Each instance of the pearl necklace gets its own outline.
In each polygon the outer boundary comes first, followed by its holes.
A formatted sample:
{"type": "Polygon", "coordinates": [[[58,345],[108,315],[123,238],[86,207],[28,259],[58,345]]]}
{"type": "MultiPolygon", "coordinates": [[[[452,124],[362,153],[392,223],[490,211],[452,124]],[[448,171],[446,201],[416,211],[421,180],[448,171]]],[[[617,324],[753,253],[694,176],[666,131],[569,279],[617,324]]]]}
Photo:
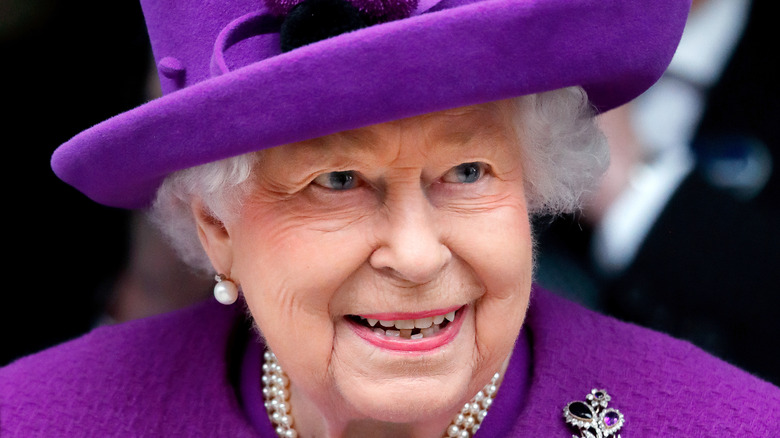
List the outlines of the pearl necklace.
{"type": "MultiPolygon", "coordinates": [[[[263,374],[261,379],[263,387],[264,406],[278,436],[282,438],[297,438],[298,434],[295,428],[289,401],[289,380],[278,363],[275,355],[267,350],[264,354],[263,374]]],[[[477,432],[485,418],[497,391],[500,375],[499,373],[495,373],[490,382],[468,402],[464,406],[445,431],[444,438],[470,438],[477,432]]]]}

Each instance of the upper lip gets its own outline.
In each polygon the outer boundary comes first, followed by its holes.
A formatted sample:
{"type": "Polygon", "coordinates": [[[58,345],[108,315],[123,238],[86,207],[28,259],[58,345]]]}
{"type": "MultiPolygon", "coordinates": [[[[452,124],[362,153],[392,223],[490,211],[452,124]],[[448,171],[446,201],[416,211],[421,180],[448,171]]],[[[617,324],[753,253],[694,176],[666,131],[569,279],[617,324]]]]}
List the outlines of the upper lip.
{"type": "Polygon", "coordinates": [[[368,319],[385,320],[385,321],[392,320],[406,320],[417,319],[435,316],[442,315],[458,310],[464,306],[462,305],[453,305],[453,306],[416,312],[388,312],[365,314],[357,314],[356,316],[368,319]]]}

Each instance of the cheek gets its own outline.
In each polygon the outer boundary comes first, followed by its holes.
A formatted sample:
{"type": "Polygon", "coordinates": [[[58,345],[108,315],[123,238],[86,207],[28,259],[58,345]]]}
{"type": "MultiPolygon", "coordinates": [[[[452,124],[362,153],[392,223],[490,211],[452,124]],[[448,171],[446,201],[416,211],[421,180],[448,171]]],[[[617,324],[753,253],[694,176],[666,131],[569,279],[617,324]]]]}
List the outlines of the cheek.
{"type": "Polygon", "coordinates": [[[532,274],[532,242],[528,217],[524,203],[518,202],[492,211],[480,218],[472,217],[453,229],[454,244],[459,248],[458,253],[483,283],[486,292],[475,304],[475,318],[477,361],[483,363],[482,369],[495,370],[511,351],[524,320],[530,294],[532,274]]]}
{"type": "Polygon", "coordinates": [[[348,227],[338,231],[322,230],[301,218],[266,213],[262,215],[251,215],[251,219],[234,227],[232,234],[234,245],[233,276],[239,280],[250,311],[268,344],[282,362],[291,378],[297,381],[305,381],[313,377],[319,381],[326,373],[333,347],[335,315],[331,313],[341,285],[368,259],[367,240],[362,230],[366,227],[348,227]]]}
{"type": "Polygon", "coordinates": [[[448,239],[458,255],[463,258],[485,284],[492,299],[517,299],[516,291],[518,287],[530,289],[532,266],[532,241],[527,211],[523,202],[517,201],[491,210],[482,214],[454,218],[449,222],[448,239]]]}

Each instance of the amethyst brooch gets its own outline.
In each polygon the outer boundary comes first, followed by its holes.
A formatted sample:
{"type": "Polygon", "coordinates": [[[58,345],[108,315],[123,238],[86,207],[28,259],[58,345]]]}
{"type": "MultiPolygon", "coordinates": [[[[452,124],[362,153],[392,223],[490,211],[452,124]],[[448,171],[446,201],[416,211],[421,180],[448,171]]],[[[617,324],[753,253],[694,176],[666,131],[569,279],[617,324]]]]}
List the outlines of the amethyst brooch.
{"type": "MultiPolygon", "coordinates": [[[[572,438],[606,438],[616,434],[622,427],[625,421],[623,414],[616,409],[607,407],[611,398],[606,391],[598,389],[592,389],[590,393],[586,396],[587,401],[573,401],[567,404],[563,411],[563,415],[567,424],[577,428],[579,435],[572,435],[572,438]]],[[[621,438],[618,433],[615,438],[621,438]]]]}

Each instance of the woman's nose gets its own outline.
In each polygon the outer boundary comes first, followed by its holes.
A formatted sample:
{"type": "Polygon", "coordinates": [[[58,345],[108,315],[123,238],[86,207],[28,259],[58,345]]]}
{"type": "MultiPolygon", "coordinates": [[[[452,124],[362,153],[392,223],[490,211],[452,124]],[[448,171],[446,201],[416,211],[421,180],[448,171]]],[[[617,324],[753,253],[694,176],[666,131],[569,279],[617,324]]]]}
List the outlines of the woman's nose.
{"type": "Polygon", "coordinates": [[[437,220],[437,213],[435,207],[431,205],[421,189],[412,194],[406,194],[386,203],[386,215],[378,226],[380,243],[371,256],[369,262],[376,269],[385,271],[400,280],[415,284],[425,284],[435,279],[451,259],[451,252],[442,240],[443,232],[437,220]]]}

